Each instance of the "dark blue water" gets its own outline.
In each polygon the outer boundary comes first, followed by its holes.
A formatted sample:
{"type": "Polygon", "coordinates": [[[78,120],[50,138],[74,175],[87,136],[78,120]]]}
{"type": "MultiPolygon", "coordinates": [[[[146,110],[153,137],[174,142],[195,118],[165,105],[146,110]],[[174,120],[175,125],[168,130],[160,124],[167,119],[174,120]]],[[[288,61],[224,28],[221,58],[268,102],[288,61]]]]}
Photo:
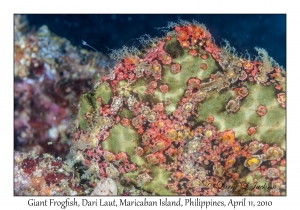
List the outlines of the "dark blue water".
{"type": "Polygon", "coordinates": [[[195,20],[206,25],[218,45],[220,45],[223,39],[228,40],[232,46],[236,48],[238,52],[243,53],[247,50],[251,55],[258,55],[253,47],[260,47],[266,49],[271,57],[281,65],[286,68],[286,14],[258,15],[199,15],[195,14],[187,15],[162,15],[158,14],[152,15],[115,14],[99,15],[56,15],[28,15],[28,20],[32,26],[40,27],[42,25],[47,25],[52,31],[58,35],[66,38],[71,41],[73,45],[81,45],[82,39],[100,51],[105,53],[109,52],[107,48],[114,49],[120,48],[124,45],[130,46],[138,43],[135,39],[144,34],[149,34],[154,37],[164,35],[161,31],[155,28],[166,26],[169,21],[175,22],[179,19],[188,20],[195,20]]]}

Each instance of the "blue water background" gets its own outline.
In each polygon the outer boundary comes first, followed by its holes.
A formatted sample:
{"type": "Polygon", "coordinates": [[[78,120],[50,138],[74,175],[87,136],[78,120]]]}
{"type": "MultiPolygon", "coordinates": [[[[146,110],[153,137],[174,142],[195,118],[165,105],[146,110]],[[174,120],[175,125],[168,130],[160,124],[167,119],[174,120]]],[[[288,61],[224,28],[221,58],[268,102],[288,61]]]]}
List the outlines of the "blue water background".
{"type": "Polygon", "coordinates": [[[247,50],[254,58],[257,54],[253,47],[260,47],[266,49],[271,57],[286,69],[286,14],[263,14],[257,15],[245,14],[241,15],[237,14],[232,15],[228,14],[219,15],[209,14],[202,15],[198,14],[171,15],[155,14],[121,14],[73,15],[69,14],[65,15],[51,14],[45,15],[33,14],[27,16],[30,24],[37,28],[43,25],[47,25],[51,31],[62,37],[67,38],[74,45],[85,47],[81,45],[82,39],[103,53],[108,53],[110,49],[116,49],[120,48],[124,45],[131,46],[133,45],[138,46],[137,38],[144,34],[148,34],[154,37],[159,37],[165,34],[161,30],[155,29],[166,26],[169,21],[177,22],[179,19],[192,21],[195,20],[205,25],[213,36],[217,45],[221,44],[223,39],[228,40],[232,46],[236,48],[237,52],[244,54],[247,50]]]}

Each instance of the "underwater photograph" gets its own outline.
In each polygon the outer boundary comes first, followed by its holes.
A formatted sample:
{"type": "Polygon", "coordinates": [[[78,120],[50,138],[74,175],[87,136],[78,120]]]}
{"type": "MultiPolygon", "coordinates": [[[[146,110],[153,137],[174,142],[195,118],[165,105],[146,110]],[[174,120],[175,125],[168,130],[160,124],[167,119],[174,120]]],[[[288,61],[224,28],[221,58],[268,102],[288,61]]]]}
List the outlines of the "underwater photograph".
{"type": "Polygon", "coordinates": [[[15,196],[286,196],[286,14],[65,14],[14,14],[14,149],[13,154],[14,168],[13,187],[15,196]]]}

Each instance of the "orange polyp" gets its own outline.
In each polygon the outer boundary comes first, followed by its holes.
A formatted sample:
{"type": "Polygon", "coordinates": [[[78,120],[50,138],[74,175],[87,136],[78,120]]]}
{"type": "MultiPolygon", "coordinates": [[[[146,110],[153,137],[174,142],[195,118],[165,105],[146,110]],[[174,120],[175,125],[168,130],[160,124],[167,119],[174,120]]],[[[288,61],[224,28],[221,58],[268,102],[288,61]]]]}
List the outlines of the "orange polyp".
{"type": "Polygon", "coordinates": [[[252,135],[256,133],[257,127],[250,127],[247,131],[248,135],[252,135]]]}
{"type": "Polygon", "coordinates": [[[206,120],[208,123],[213,123],[214,121],[214,117],[211,115],[209,115],[206,120]]]}
{"type": "Polygon", "coordinates": [[[168,91],[168,86],[166,85],[162,85],[161,84],[160,89],[162,93],[167,93],[168,91]]]}
{"type": "Polygon", "coordinates": [[[175,176],[180,179],[183,177],[183,173],[179,171],[177,171],[176,173],[175,171],[175,176]]]}
{"type": "Polygon", "coordinates": [[[175,63],[171,65],[170,69],[173,74],[176,74],[180,72],[181,68],[180,64],[176,63],[175,63]]]}
{"type": "Polygon", "coordinates": [[[188,48],[190,46],[190,42],[188,41],[183,41],[182,40],[181,45],[183,48],[188,48]]]}
{"type": "Polygon", "coordinates": [[[226,131],[225,131],[221,137],[222,144],[223,143],[227,145],[229,145],[233,143],[234,141],[235,135],[234,131],[230,130],[226,131]]]}
{"type": "Polygon", "coordinates": [[[200,66],[201,69],[203,70],[207,70],[207,64],[205,63],[201,63],[200,66]]]}
{"type": "Polygon", "coordinates": [[[207,55],[205,54],[201,54],[200,58],[201,57],[204,61],[205,60],[207,59],[207,55]]]}
{"type": "Polygon", "coordinates": [[[268,110],[267,109],[265,106],[261,105],[257,108],[257,111],[256,111],[258,115],[263,116],[265,116],[266,115],[268,110]]]}
{"type": "Polygon", "coordinates": [[[253,68],[253,64],[248,61],[245,61],[243,64],[244,69],[247,70],[251,70],[253,68]]]}
{"type": "Polygon", "coordinates": [[[189,54],[193,56],[197,56],[198,54],[198,52],[196,50],[192,49],[190,51],[189,49],[189,54]]]}

